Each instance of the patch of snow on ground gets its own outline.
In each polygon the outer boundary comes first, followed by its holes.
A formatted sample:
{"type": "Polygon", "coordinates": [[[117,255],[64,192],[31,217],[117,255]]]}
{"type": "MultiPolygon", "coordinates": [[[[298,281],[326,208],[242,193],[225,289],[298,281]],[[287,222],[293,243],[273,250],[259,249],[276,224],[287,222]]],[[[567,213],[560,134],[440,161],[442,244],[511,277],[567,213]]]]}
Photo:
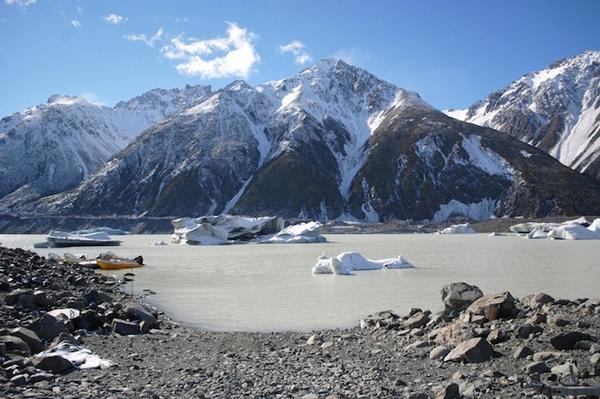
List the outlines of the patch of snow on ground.
{"type": "Polygon", "coordinates": [[[101,369],[105,369],[110,367],[114,364],[110,361],[101,358],[97,355],[92,353],[92,350],[63,341],[50,349],[49,349],[34,356],[40,358],[52,356],[59,356],[71,362],[77,369],[92,369],[96,368],[101,369]]]}

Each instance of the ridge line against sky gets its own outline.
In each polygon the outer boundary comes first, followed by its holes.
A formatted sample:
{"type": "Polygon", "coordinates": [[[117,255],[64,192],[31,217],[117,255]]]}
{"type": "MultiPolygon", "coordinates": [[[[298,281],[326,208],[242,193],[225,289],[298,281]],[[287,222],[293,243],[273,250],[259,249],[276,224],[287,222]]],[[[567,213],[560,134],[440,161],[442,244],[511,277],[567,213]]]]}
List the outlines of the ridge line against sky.
{"type": "Polygon", "coordinates": [[[0,97],[0,117],[40,103],[53,94],[81,95],[96,103],[113,105],[150,89],[180,87],[186,84],[209,84],[219,89],[235,79],[244,79],[253,85],[294,75],[317,60],[332,56],[362,68],[400,87],[418,92],[425,101],[440,109],[465,107],[529,72],[542,69],[554,61],[589,50],[600,50],[597,22],[600,18],[600,2],[581,0],[570,1],[542,0],[493,2],[472,0],[457,2],[430,0],[416,2],[384,0],[321,3],[313,0],[297,3],[266,0],[251,2],[237,0],[218,5],[209,1],[183,2],[138,1],[32,0],[0,0],[0,45],[4,53],[0,60],[0,84],[7,95],[0,97]]]}

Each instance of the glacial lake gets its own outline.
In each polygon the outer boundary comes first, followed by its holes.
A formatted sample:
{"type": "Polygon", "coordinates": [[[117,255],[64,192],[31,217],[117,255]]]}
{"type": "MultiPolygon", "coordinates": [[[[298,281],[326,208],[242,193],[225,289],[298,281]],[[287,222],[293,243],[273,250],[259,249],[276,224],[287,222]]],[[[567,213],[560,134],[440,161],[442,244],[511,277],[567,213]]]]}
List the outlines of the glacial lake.
{"type": "MultiPolygon", "coordinates": [[[[328,244],[255,244],[220,246],[194,246],[171,244],[169,235],[140,235],[122,236],[121,247],[49,249],[36,249],[41,254],[71,252],[95,257],[100,251],[109,250],[128,258],[142,254],[147,266],[135,270],[134,290],[151,289],[157,293],[146,298],[149,302],[159,306],[173,318],[184,325],[211,330],[271,331],[316,329],[355,326],[363,316],[388,308],[403,314],[414,306],[436,310],[441,309],[440,288],[450,281],[465,281],[479,286],[486,293],[508,290],[517,297],[542,290],[558,298],[600,297],[600,243],[596,241],[573,241],[529,240],[519,237],[489,237],[485,235],[393,235],[327,235],[328,244]],[[402,255],[414,265],[415,269],[364,271],[351,276],[311,275],[311,269],[320,254],[331,256],[354,249],[369,258],[387,258],[402,255]],[[150,246],[155,239],[170,242],[167,246],[150,246]]],[[[0,235],[2,246],[31,249],[34,242],[44,241],[43,235],[0,235]]]]}

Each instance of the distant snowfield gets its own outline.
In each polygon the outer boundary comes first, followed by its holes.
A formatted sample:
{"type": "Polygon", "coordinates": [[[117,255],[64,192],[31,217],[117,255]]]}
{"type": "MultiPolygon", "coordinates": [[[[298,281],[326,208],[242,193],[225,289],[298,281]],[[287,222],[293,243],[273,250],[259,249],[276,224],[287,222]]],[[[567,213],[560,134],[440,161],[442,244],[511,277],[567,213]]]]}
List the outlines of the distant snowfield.
{"type": "MultiPolygon", "coordinates": [[[[111,247],[111,251],[124,256],[143,255],[148,266],[137,269],[133,289],[140,290],[148,288],[158,293],[147,298],[177,320],[189,326],[213,330],[240,330],[263,331],[302,330],[356,326],[361,318],[373,312],[389,309],[406,314],[412,306],[441,310],[440,288],[448,282],[463,281],[478,285],[486,293],[508,290],[517,297],[538,291],[544,291],[556,297],[593,297],[598,295],[600,246],[594,241],[527,240],[520,237],[490,237],[481,234],[453,235],[388,234],[382,235],[326,235],[330,243],[316,244],[247,245],[210,247],[173,245],[150,246],[156,240],[170,241],[168,235],[134,235],[120,237],[124,240],[123,247],[111,247]],[[399,255],[414,265],[414,269],[360,271],[351,276],[312,275],[311,270],[320,255],[335,256],[344,251],[358,251],[369,259],[393,258],[399,255]]],[[[38,235],[0,235],[2,245],[26,247],[43,238],[38,235]]],[[[60,250],[94,255],[103,249],[93,248],[75,248],[60,250]]],[[[39,249],[42,255],[57,249],[39,249]]]]}

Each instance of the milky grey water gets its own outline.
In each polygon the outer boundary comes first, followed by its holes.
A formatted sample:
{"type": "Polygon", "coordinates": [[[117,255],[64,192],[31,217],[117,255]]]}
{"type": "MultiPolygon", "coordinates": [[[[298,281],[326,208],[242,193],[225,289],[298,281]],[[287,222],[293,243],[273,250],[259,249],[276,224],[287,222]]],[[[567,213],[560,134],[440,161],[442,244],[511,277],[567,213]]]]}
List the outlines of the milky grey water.
{"type": "MultiPolygon", "coordinates": [[[[154,240],[170,241],[168,235],[134,235],[121,237],[124,241],[121,247],[103,248],[37,249],[40,254],[71,252],[96,256],[100,250],[108,249],[122,256],[143,255],[147,266],[135,270],[135,289],[147,288],[158,292],[149,299],[183,324],[211,330],[251,330],[256,331],[303,330],[354,326],[361,317],[378,310],[391,309],[403,313],[415,306],[436,310],[441,308],[439,289],[449,281],[466,281],[479,286],[486,292],[510,290],[516,297],[542,290],[558,297],[600,297],[600,241],[570,241],[528,240],[518,237],[489,237],[485,235],[416,235],[327,235],[329,243],[317,244],[202,246],[175,245],[150,247],[154,240]],[[310,271],[318,256],[324,253],[329,257],[348,250],[357,250],[371,258],[387,258],[402,255],[417,267],[413,269],[357,272],[354,276],[313,276],[310,271]]],[[[4,246],[30,248],[34,242],[43,241],[43,235],[0,235],[0,241],[4,246]]]]}

